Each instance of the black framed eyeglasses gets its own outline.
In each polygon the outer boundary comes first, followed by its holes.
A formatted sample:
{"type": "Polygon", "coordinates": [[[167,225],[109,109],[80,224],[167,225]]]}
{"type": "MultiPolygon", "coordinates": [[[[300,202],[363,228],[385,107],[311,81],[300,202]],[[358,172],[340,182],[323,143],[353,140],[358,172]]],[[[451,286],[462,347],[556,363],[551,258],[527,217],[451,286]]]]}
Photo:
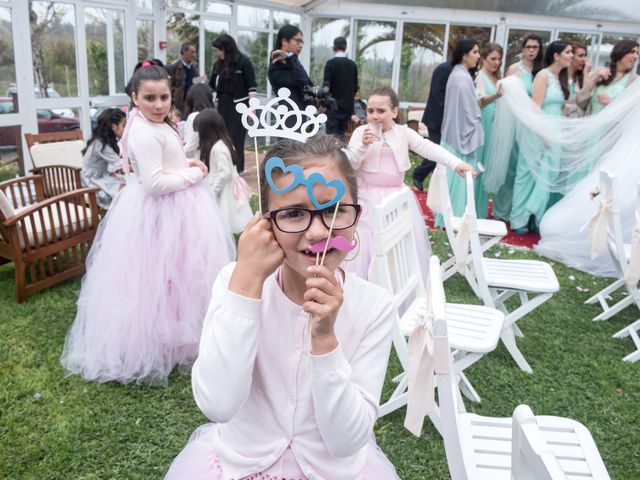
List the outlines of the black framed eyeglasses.
{"type": "Polygon", "coordinates": [[[335,220],[333,224],[333,230],[342,230],[352,227],[356,222],[362,207],[356,204],[339,203],[336,211],[336,205],[321,209],[314,210],[300,207],[287,207],[265,212],[262,218],[267,218],[271,219],[278,229],[284,233],[300,233],[309,229],[313,220],[314,216],[318,215],[327,229],[331,227],[335,212],[335,220]]]}

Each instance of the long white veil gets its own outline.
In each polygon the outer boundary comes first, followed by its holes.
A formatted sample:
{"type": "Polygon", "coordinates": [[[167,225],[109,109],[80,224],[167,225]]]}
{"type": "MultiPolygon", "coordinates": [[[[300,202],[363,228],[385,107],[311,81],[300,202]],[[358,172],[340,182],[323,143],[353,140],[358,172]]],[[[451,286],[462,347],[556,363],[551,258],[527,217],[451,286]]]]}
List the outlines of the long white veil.
{"type": "Polygon", "coordinates": [[[535,248],[538,253],[560,261],[571,267],[599,276],[616,276],[617,273],[608,249],[595,259],[591,259],[588,241],[588,230],[586,226],[597,210],[600,202],[599,198],[590,199],[590,192],[599,182],[599,170],[603,168],[617,177],[617,197],[621,212],[621,220],[625,243],[629,243],[635,222],[634,211],[636,207],[637,187],[640,180],[640,124],[636,122],[635,129],[628,129],[611,150],[604,155],[598,167],[576,185],[565,197],[546,212],[540,225],[541,241],[535,248]]]}
{"type": "Polygon", "coordinates": [[[640,81],[633,82],[617,99],[596,115],[575,119],[545,115],[527,94],[521,81],[514,75],[499,81],[503,94],[497,103],[488,156],[490,160],[486,166],[485,185],[489,192],[497,192],[504,181],[514,140],[517,141],[520,152],[520,161],[525,161],[538,183],[550,191],[566,193],[583,177],[594,169],[614,147],[622,136],[630,129],[638,129],[640,117],[640,81]]]}

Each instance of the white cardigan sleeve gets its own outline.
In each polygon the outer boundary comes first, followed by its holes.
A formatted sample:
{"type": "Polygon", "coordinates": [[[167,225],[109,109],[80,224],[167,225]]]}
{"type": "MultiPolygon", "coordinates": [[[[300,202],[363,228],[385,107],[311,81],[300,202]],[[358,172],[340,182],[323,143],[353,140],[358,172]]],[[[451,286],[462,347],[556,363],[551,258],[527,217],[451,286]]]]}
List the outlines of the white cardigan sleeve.
{"type": "Polygon", "coordinates": [[[347,361],[340,346],[330,353],[320,356],[312,356],[312,394],[316,420],[320,433],[329,452],[335,457],[346,457],[354,454],[367,444],[372,434],[373,425],[377,417],[378,405],[381,393],[391,346],[391,330],[397,316],[391,300],[385,297],[377,317],[368,329],[351,362],[347,361]]]}
{"type": "Polygon", "coordinates": [[[209,176],[209,181],[213,191],[218,197],[224,189],[225,185],[232,181],[232,172],[233,164],[231,154],[223,141],[218,141],[212,148],[210,153],[209,164],[211,172],[209,176]]]}
{"type": "Polygon", "coordinates": [[[228,290],[228,283],[236,263],[224,267],[218,276],[213,287],[211,301],[205,319],[199,347],[199,355],[192,369],[192,389],[196,403],[202,412],[212,421],[222,423],[229,421],[244,404],[249,395],[252,381],[253,368],[257,352],[257,342],[262,304],[262,300],[253,299],[236,294],[228,290]]]}
{"type": "Polygon", "coordinates": [[[412,129],[407,127],[405,128],[408,138],[408,143],[409,149],[424,158],[427,158],[438,163],[440,163],[451,169],[455,169],[462,161],[454,155],[449,152],[441,146],[424,138],[412,129]]]}
{"type": "Polygon", "coordinates": [[[362,141],[364,132],[366,125],[362,125],[354,130],[350,139],[347,150],[347,156],[354,170],[358,170],[363,162],[365,154],[370,145],[364,145],[362,141]]]}
{"type": "Polygon", "coordinates": [[[163,148],[162,141],[157,135],[150,132],[142,131],[137,135],[132,135],[129,139],[129,152],[135,162],[137,172],[147,192],[153,195],[162,195],[180,190],[203,179],[202,171],[196,167],[185,168],[171,173],[164,173],[163,168],[163,148]]]}

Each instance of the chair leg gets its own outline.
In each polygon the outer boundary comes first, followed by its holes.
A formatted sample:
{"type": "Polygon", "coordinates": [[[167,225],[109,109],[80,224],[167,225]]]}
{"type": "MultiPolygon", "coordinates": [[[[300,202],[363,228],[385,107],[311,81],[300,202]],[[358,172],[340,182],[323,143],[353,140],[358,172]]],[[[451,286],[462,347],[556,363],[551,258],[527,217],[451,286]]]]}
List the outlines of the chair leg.
{"type": "Polygon", "coordinates": [[[613,335],[613,338],[624,338],[630,335],[636,347],[636,350],[630,354],[624,357],[623,360],[629,362],[635,362],[640,360],[640,337],[637,332],[640,331],[640,320],[638,320],[627,326],[613,335]]]}
{"type": "Polygon", "coordinates": [[[606,304],[606,299],[609,295],[617,290],[624,285],[624,279],[619,279],[614,282],[597,293],[584,302],[586,304],[594,304],[599,301],[605,311],[608,307],[606,304]],[[605,302],[603,305],[603,301],[605,302]]]}
{"type": "Polygon", "coordinates": [[[519,349],[516,344],[515,333],[511,324],[503,329],[501,334],[501,338],[505,346],[516,363],[521,369],[527,373],[533,374],[533,370],[524,357],[519,349]]]}
{"type": "Polygon", "coordinates": [[[22,303],[26,300],[27,296],[26,291],[26,271],[24,263],[19,260],[14,261],[15,275],[16,301],[18,303],[22,303]]]}
{"type": "Polygon", "coordinates": [[[459,388],[463,395],[470,400],[476,403],[481,403],[481,399],[477,392],[469,381],[464,373],[460,372],[458,375],[458,381],[459,388]]]}
{"type": "Polygon", "coordinates": [[[600,314],[593,318],[593,321],[602,321],[607,320],[624,309],[631,305],[634,301],[633,297],[628,296],[623,299],[600,314]]]}

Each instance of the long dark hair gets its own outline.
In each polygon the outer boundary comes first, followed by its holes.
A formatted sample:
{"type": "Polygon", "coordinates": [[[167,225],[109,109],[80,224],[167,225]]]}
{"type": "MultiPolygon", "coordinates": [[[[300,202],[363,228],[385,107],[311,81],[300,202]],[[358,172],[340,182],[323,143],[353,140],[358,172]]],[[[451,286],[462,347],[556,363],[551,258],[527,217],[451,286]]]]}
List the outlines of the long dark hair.
{"type": "Polygon", "coordinates": [[[297,34],[302,32],[299,28],[295,26],[290,24],[285,24],[287,25],[282,26],[278,32],[277,36],[275,49],[277,50],[282,48],[282,42],[285,40],[290,40],[297,34]]]}
{"type": "Polygon", "coordinates": [[[196,117],[194,121],[194,129],[199,133],[199,140],[200,160],[209,167],[210,152],[214,145],[221,139],[230,152],[233,164],[236,165],[237,157],[234,147],[222,116],[214,108],[204,108],[196,117]]]}
{"type": "Polygon", "coordinates": [[[212,97],[213,93],[212,89],[208,85],[201,83],[192,86],[189,90],[186,97],[185,108],[186,114],[187,116],[194,112],[199,112],[207,108],[214,108],[213,99],[212,97]]]}
{"type": "Polygon", "coordinates": [[[121,110],[117,108],[109,108],[101,112],[97,119],[96,126],[92,132],[92,136],[85,147],[82,151],[83,156],[85,154],[91,144],[96,140],[100,140],[102,144],[102,152],[107,145],[119,155],[120,152],[118,145],[118,140],[113,130],[112,125],[118,125],[122,120],[126,118],[126,114],[121,110]]]}
{"type": "MultiPolygon", "coordinates": [[[[462,62],[464,55],[469,53],[475,46],[479,44],[478,40],[471,38],[460,38],[457,42],[452,55],[451,63],[452,67],[454,67],[462,62]]],[[[474,79],[477,72],[478,65],[468,71],[474,79]]]]}
{"type": "Polygon", "coordinates": [[[533,60],[532,72],[533,78],[543,67],[543,62],[544,52],[542,39],[537,35],[530,33],[523,38],[522,45],[522,49],[524,49],[528,41],[535,41],[538,43],[539,47],[537,56],[533,60]]]}
{"type": "MultiPolygon", "coordinates": [[[[584,69],[582,70],[578,70],[574,71],[574,84],[575,84],[582,88],[584,84],[584,69]]],[[[574,57],[575,58],[577,50],[581,49],[588,53],[587,47],[583,44],[574,40],[571,44],[573,49],[574,57]]]]}
{"type": "Polygon", "coordinates": [[[239,50],[235,41],[230,35],[224,34],[214,40],[212,44],[213,47],[224,52],[224,59],[218,58],[214,64],[212,72],[226,79],[232,78],[236,67],[242,55],[239,50]]]}
{"type": "Polygon", "coordinates": [[[610,57],[610,63],[609,67],[611,72],[611,74],[607,80],[603,80],[599,81],[597,85],[608,85],[614,81],[617,71],[617,62],[621,60],[625,56],[633,50],[634,48],[639,47],[638,43],[632,40],[621,40],[615,44],[611,52],[610,57]]]}
{"type": "MultiPolygon", "coordinates": [[[[562,40],[558,40],[551,43],[547,48],[544,58],[546,67],[548,67],[554,63],[555,59],[555,54],[561,54],[567,47],[571,47],[571,43],[562,40]]],[[[565,100],[569,97],[570,93],[568,83],[568,69],[566,67],[559,71],[558,78],[565,100]]]]}

